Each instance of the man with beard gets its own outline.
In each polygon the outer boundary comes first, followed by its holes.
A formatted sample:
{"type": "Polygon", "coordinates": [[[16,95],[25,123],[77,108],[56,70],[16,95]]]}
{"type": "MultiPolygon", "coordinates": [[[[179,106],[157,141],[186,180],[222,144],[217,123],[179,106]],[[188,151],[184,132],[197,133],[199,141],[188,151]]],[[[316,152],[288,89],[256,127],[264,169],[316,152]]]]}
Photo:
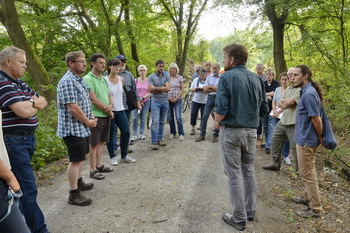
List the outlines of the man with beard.
{"type": "Polygon", "coordinates": [[[254,168],[254,160],[256,149],[256,133],[259,122],[259,118],[268,114],[268,104],[266,99],[263,81],[254,73],[248,70],[245,66],[248,55],[246,48],[242,45],[234,43],[225,47],[223,51],[224,58],[223,62],[225,70],[220,79],[217,91],[217,97],[215,103],[216,108],[215,127],[220,130],[220,143],[223,166],[228,179],[230,197],[233,209],[232,213],[227,213],[223,215],[223,220],[236,229],[242,231],[246,228],[246,221],[253,221],[256,213],[256,184],[254,168]]]}

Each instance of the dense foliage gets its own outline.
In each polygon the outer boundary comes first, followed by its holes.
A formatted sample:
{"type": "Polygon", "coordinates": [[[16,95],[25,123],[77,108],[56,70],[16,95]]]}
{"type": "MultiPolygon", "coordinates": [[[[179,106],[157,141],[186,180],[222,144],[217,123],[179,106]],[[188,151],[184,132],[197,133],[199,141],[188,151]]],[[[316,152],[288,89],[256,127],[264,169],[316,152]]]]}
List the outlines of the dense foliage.
{"type": "MultiPolygon", "coordinates": [[[[15,2],[20,23],[32,53],[38,57],[38,62],[42,64],[50,79],[50,85],[45,85],[30,76],[24,77],[34,89],[55,92],[55,86],[66,70],[64,57],[67,52],[73,50],[81,50],[88,56],[96,52],[103,52],[109,59],[121,53],[127,56],[129,69],[136,76],[136,69],[139,64],[144,64],[149,68],[148,73],[154,72],[154,62],[158,59],[162,59],[168,63],[185,59],[184,77],[189,78],[195,64],[202,64],[207,60],[222,61],[221,49],[229,43],[238,42],[245,44],[249,51],[248,68],[253,70],[256,63],[261,62],[267,67],[279,70],[302,63],[311,67],[314,73],[314,80],[323,84],[326,100],[326,106],[334,126],[346,135],[350,128],[349,113],[350,99],[349,86],[349,38],[350,2],[345,0],[317,0],[313,1],[301,0],[266,0],[262,1],[250,0],[217,0],[213,1],[199,0],[153,0],[149,1],[139,0],[75,0],[71,1],[65,0],[0,0],[0,22],[6,26],[6,19],[2,10],[7,3],[15,2]],[[238,19],[243,19],[251,25],[245,30],[232,30],[231,36],[208,41],[196,35],[196,27],[204,6],[215,7],[232,7],[232,13],[238,19]]],[[[45,160],[64,155],[64,148],[60,140],[54,135],[56,124],[56,116],[54,98],[49,109],[39,115],[41,123],[37,133],[38,145],[35,161],[35,167],[41,166],[45,160]]],[[[10,31],[0,27],[0,48],[13,44],[13,37],[9,36],[10,31]]],[[[346,149],[340,146],[337,155],[346,154],[346,149]]]]}

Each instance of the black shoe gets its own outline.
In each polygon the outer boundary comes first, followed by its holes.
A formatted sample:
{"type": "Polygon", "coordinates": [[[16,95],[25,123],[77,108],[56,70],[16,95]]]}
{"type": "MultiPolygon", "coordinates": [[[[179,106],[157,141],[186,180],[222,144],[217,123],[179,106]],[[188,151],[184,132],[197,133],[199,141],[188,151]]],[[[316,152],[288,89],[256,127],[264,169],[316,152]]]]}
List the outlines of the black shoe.
{"type": "Polygon", "coordinates": [[[265,148],[265,152],[268,154],[270,154],[270,148],[265,148]]]}
{"type": "Polygon", "coordinates": [[[233,217],[233,215],[229,213],[227,213],[223,215],[223,219],[226,224],[227,222],[227,224],[232,226],[236,229],[240,231],[241,231],[245,230],[246,226],[246,221],[236,222],[238,223],[234,222],[234,221],[232,217],[233,217]]]}
{"type": "Polygon", "coordinates": [[[261,144],[260,147],[263,148],[265,147],[265,144],[261,144]]]}
{"type": "Polygon", "coordinates": [[[298,204],[302,204],[308,206],[309,206],[309,202],[303,198],[299,197],[293,197],[292,199],[294,203],[298,204]]]}
{"type": "Polygon", "coordinates": [[[81,191],[91,190],[94,186],[94,184],[92,183],[85,183],[82,178],[81,176],[78,180],[78,189],[81,191]]]}
{"type": "Polygon", "coordinates": [[[273,165],[266,165],[262,167],[263,169],[273,171],[278,171],[280,170],[273,165]]]}
{"type": "Polygon", "coordinates": [[[69,195],[68,204],[82,206],[87,206],[91,204],[92,200],[83,196],[80,190],[76,189],[78,190],[70,190],[69,195]]]}

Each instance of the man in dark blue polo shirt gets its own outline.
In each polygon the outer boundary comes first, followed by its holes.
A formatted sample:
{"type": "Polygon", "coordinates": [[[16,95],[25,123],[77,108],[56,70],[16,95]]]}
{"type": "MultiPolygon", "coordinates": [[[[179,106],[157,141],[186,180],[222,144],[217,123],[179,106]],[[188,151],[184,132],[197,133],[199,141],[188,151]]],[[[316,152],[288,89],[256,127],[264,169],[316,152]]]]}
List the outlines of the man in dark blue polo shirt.
{"type": "Polygon", "coordinates": [[[318,84],[312,81],[312,72],[306,65],[300,65],[295,67],[293,72],[294,78],[294,86],[301,87],[301,97],[297,109],[295,129],[295,140],[297,151],[299,169],[299,173],[304,185],[305,191],[305,196],[299,200],[295,198],[293,199],[296,203],[309,205],[307,209],[303,211],[297,212],[297,215],[307,218],[312,217],[319,217],[322,209],[316,171],[315,164],[315,153],[320,143],[324,146],[323,142],[322,131],[323,127],[321,117],[321,110],[323,97],[318,84]]]}
{"type": "Polygon", "coordinates": [[[4,49],[0,52],[0,106],[3,118],[2,123],[4,138],[10,161],[12,170],[18,181],[23,192],[23,196],[20,200],[20,208],[25,217],[26,223],[32,232],[42,233],[48,231],[46,227],[44,216],[37,202],[37,191],[36,180],[31,163],[31,159],[34,153],[35,147],[35,130],[38,125],[38,120],[36,116],[37,111],[44,109],[47,105],[46,99],[35,92],[25,83],[20,78],[24,73],[26,69],[26,60],[25,51],[12,46],[4,49]]]}
{"type": "Polygon", "coordinates": [[[224,214],[223,219],[226,223],[239,230],[244,230],[246,226],[246,221],[253,221],[255,216],[256,208],[256,184],[254,168],[254,160],[256,149],[257,128],[259,124],[259,119],[268,114],[268,104],[266,98],[263,81],[254,73],[248,70],[245,66],[248,55],[246,48],[242,45],[238,44],[233,44],[226,46],[223,50],[224,59],[223,62],[225,71],[222,75],[219,82],[215,104],[216,108],[215,127],[220,130],[220,144],[223,164],[225,172],[228,178],[230,197],[233,208],[233,212],[224,214]]]}

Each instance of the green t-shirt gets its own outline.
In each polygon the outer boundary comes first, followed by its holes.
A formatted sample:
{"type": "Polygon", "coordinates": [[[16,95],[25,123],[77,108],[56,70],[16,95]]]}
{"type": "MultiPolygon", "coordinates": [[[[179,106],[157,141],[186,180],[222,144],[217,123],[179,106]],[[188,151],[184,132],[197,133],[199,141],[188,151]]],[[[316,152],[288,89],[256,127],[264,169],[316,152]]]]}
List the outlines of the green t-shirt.
{"type": "MultiPolygon", "coordinates": [[[[280,120],[283,125],[291,125],[295,124],[296,120],[297,107],[296,106],[291,108],[286,108],[283,110],[283,114],[280,120]]],[[[300,93],[301,89],[290,86],[291,87],[288,87],[281,99],[281,100],[290,98],[293,99],[298,105],[300,98],[300,93]]]]}
{"type": "MultiPolygon", "coordinates": [[[[106,105],[110,104],[109,103],[109,92],[110,92],[108,84],[103,76],[101,74],[101,79],[96,76],[90,71],[83,79],[86,84],[89,88],[90,92],[94,92],[97,98],[106,105]]],[[[91,104],[92,108],[93,115],[96,117],[108,117],[108,114],[103,111],[99,109],[93,104],[91,104]]]]}

